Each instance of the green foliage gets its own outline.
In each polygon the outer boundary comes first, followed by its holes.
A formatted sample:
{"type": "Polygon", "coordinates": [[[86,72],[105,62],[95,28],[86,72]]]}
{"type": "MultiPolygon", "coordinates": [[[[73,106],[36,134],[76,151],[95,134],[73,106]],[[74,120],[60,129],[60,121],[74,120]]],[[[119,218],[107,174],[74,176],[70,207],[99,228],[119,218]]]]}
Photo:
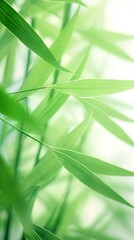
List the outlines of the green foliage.
{"type": "Polygon", "coordinates": [[[55,67],[61,70],[65,70],[66,71],[65,69],[61,67],[54,57],[45,44],[42,40],[23,18],[15,11],[4,1],[0,1],[0,20],[15,36],[19,39],[29,48],[37,54],[46,61],[51,64],[55,67]]]}
{"type": "Polygon", "coordinates": [[[111,1],[97,1],[93,2],[77,0],[52,0],[8,1],[0,0],[0,67],[1,71],[0,80],[0,239],[5,240],[80,240],[96,239],[101,240],[132,240],[134,235],[133,226],[134,209],[133,194],[133,183],[134,171],[129,163],[133,156],[132,151],[134,146],[133,131],[134,118],[132,113],[133,109],[131,97],[134,90],[134,82],[133,77],[124,77],[123,66],[130,68],[133,67],[133,57],[131,53],[131,45],[134,39],[133,32],[127,33],[105,26],[104,20],[108,18],[106,11],[111,1]],[[116,65],[120,70],[120,74],[116,78],[116,65]]]}

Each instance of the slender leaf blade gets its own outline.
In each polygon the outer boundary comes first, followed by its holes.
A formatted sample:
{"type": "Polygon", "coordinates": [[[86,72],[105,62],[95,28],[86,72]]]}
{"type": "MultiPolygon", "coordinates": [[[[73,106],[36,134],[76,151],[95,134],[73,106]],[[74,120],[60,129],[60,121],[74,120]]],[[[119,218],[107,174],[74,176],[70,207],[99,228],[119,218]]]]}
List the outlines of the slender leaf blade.
{"type": "Polygon", "coordinates": [[[90,110],[89,109],[89,105],[92,107],[93,107],[94,111],[93,118],[101,124],[101,125],[115,136],[126,143],[132,145],[130,146],[134,146],[134,142],[123,129],[102,110],[97,107],[93,104],[90,105],[90,104],[89,100],[88,103],[85,99],[84,102],[82,99],[82,102],[84,106],[87,111],[92,111],[90,110]]]}
{"type": "MultiPolygon", "coordinates": [[[[34,65],[30,72],[23,83],[20,89],[21,90],[25,90],[29,88],[32,88],[41,87],[43,84],[48,78],[54,69],[54,67],[47,63],[46,63],[41,59],[39,59],[34,65]]],[[[79,12],[79,7],[78,9],[70,21],[67,25],[62,31],[59,36],[54,43],[50,48],[50,50],[55,56],[57,60],[60,60],[61,56],[64,52],[66,48],[74,30],[75,25],[79,12]]],[[[26,97],[33,93],[34,92],[24,92],[21,94],[16,95],[17,99],[21,99],[26,97]]]]}
{"type": "Polygon", "coordinates": [[[62,149],[62,152],[69,156],[73,159],[74,158],[78,160],[76,161],[83,165],[94,173],[96,174],[116,176],[127,176],[129,177],[134,176],[134,172],[132,171],[127,170],[117,166],[104,161],[94,157],[84,154],[83,153],[72,150],[62,149]]]}
{"type": "Polygon", "coordinates": [[[51,52],[43,41],[39,36],[33,29],[17,12],[7,3],[3,0],[4,1],[0,1],[0,20],[4,26],[5,25],[21,42],[22,42],[30,49],[46,61],[58,69],[64,71],[68,71],[68,70],[61,66],[51,52]]]}
{"type": "MultiPolygon", "coordinates": [[[[39,186],[46,183],[50,179],[58,173],[61,168],[61,165],[57,160],[55,156],[52,152],[49,151],[41,160],[39,163],[27,177],[22,181],[21,186],[21,187],[23,190],[25,192],[34,187],[39,186]]],[[[90,117],[86,119],[69,133],[59,144],[60,148],[61,147],[65,146],[69,148],[70,147],[72,148],[84,133],[88,127],[90,117]]]]}
{"type": "MultiPolygon", "coordinates": [[[[34,111],[32,114],[36,119],[41,121],[43,124],[44,126],[51,118],[60,108],[65,102],[68,98],[68,96],[64,94],[59,92],[60,93],[55,94],[48,102],[45,97],[42,101],[34,111]]],[[[86,53],[80,64],[75,72],[75,73],[71,79],[71,81],[73,81],[77,78],[79,78],[83,71],[85,67],[87,60],[89,52],[87,48],[86,51],[86,53]]]]}
{"type": "MultiPolygon", "coordinates": [[[[134,120],[134,119],[131,118],[125,115],[119,111],[112,107],[106,103],[97,99],[90,98],[89,100],[86,100],[86,103],[90,103],[88,104],[91,105],[98,109],[102,110],[104,112],[108,115],[115,118],[119,119],[123,121],[132,122],[133,124],[134,120]]],[[[88,107],[90,108],[90,106],[88,107]]],[[[92,109],[88,109],[90,110],[92,109]]]]}
{"type": "Polygon", "coordinates": [[[53,85],[48,86],[46,85],[45,87],[56,89],[63,92],[63,93],[67,94],[80,98],[88,98],[92,97],[108,95],[109,94],[113,94],[129,90],[134,88],[134,80],[118,80],[94,79],[84,79],[82,80],[69,81],[67,82],[57,83],[53,85]]]}
{"type": "Polygon", "coordinates": [[[65,152],[67,153],[61,151],[62,150],[58,151],[56,150],[55,152],[57,156],[59,161],[71,174],[77,178],[83,183],[90,188],[99,193],[111,199],[128,206],[133,208],[133,206],[126,200],[121,196],[105,183],[91,171],[86,167],[84,165],[77,161],[77,158],[73,158],[69,156],[68,151],[65,152]]]}

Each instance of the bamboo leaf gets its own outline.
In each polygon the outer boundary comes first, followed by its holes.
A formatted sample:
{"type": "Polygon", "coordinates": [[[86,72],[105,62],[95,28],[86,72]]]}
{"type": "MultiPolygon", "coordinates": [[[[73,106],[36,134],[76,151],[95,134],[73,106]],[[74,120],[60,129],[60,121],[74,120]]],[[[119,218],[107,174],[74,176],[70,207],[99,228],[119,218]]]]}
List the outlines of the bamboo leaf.
{"type": "MultiPolygon", "coordinates": [[[[89,104],[89,108],[90,108],[89,110],[91,111],[91,105],[98,109],[102,110],[104,112],[108,115],[115,118],[119,119],[123,121],[132,122],[133,124],[134,120],[134,119],[128,117],[122,113],[110,106],[104,102],[97,99],[93,99],[89,98],[91,99],[85,101],[87,102],[85,103],[89,104]]],[[[87,104],[87,108],[88,110],[88,106],[87,104]]]]}
{"type": "Polygon", "coordinates": [[[45,87],[59,90],[66,94],[72,95],[79,98],[87,98],[91,97],[100,96],[117,93],[132,89],[134,88],[134,81],[132,80],[118,80],[94,79],[82,79],[84,80],[79,80],[71,81],[67,82],[57,83],[53,85],[48,86],[46,85],[45,87]]]}
{"type": "Polygon", "coordinates": [[[79,162],[78,162],[76,157],[71,157],[69,154],[68,150],[63,150],[65,151],[59,150],[55,150],[55,152],[58,157],[59,162],[74,176],[87,186],[97,192],[111,199],[128,206],[133,208],[133,206],[126,200],[121,196],[105,183],[91,171],[83,164],[79,162]]]}
{"type": "MultiPolygon", "coordinates": [[[[39,163],[26,178],[22,181],[21,186],[21,187],[23,190],[25,192],[34,187],[39,186],[46,183],[50,179],[58,173],[61,168],[61,165],[57,160],[55,156],[52,152],[49,151],[41,160],[39,163]],[[51,158],[51,162],[50,160],[51,158]]],[[[65,146],[69,148],[70,147],[72,148],[77,142],[87,129],[91,118],[90,117],[86,119],[69,133],[59,144],[60,148],[61,147],[65,146]]]]}
{"type": "MultiPolygon", "coordinates": [[[[46,63],[41,59],[39,59],[34,65],[32,69],[26,78],[21,87],[20,90],[24,91],[25,90],[29,88],[32,88],[41,87],[43,84],[48,78],[54,69],[54,67],[47,63],[46,63]]],[[[78,15],[79,11],[79,7],[78,9],[70,21],[60,34],[56,41],[54,43],[51,47],[50,50],[57,60],[60,60],[61,56],[64,52],[66,48],[74,30],[75,25],[78,15]]],[[[22,94],[18,94],[17,97],[17,99],[21,99],[26,97],[33,93],[31,92],[23,92],[22,94]]]]}
{"type": "MultiPolygon", "coordinates": [[[[43,123],[44,126],[48,121],[60,108],[65,102],[68,98],[68,96],[62,93],[59,92],[53,96],[48,102],[45,97],[42,101],[34,111],[32,114],[34,118],[38,120],[43,123]]],[[[89,53],[89,49],[86,49],[86,53],[83,58],[80,64],[75,72],[75,73],[71,79],[71,81],[74,81],[75,79],[80,77],[85,67],[89,53]]]]}
{"type": "Polygon", "coordinates": [[[134,87],[134,80],[126,80],[100,79],[82,79],[78,80],[72,81],[58,83],[51,85],[45,85],[44,87],[40,87],[31,89],[21,90],[17,92],[12,93],[15,94],[17,93],[21,95],[21,93],[33,92],[33,91],[45,89],[45,88],[56,89],[64,93],[64,94],[68,94],[74,96],[78,98],[88,98],[92,97],[101,96],[118,93],[121,92],[133,89],[134,87]]]}
{"type": "Polygon", "coordinates": [[[132,171],[127,170],[117,166],[101,160],[76,151],[64,149],[62,149],[62,153],[63,153],[73,159],[74,159],[78,160],[76,161],[83,165],[88,169],[96,174],[106,175],[117,176],[127,176],[129,177],[134,176],[134,172],[132,171]]]}
{"type": "Polygon", "coordinates": [[[4,26],[5,25],[21,42],[22,42],[30,49],[46,61],[58,69],[62,71],[68,71],[68,70],[61,66],[51,52],[43,41],[33,29],[17,12],[7,3],[3,0],[1,1],[0,2],[0,20],[4,26]]]}
{"type": "Polygon", "coordinates": [[[93,106],[94,112],[93,116],[96,121],[97,121],[105,128],[109,131],[115,136],[125,142],[133,146],[134,146],[134,142],[120,126],[110,118],[109,117],[105,112],[98,108],[93,104],[90,105],[90,102],[88,102],[86,100],[82,101],[82,102],[87,111],[89,111],[89,104],[92,108],[93,106]]]}

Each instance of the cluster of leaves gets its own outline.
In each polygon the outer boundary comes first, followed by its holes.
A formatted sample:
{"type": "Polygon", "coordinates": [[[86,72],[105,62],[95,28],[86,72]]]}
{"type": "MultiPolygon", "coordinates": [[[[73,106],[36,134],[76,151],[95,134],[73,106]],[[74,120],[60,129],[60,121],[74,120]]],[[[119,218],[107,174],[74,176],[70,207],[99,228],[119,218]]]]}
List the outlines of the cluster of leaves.
{"type": "MultiPolygon", "coordinates": [[[[110,106],[104,96],[129,90],[134,88],[134,80],[103,79],[87,77],[83,79],[81,76],[85,69],[91,49],[95,45],[99,48],[125,60],[133,62],[132,57],[118,46],[116,41],[129,40],[133,39],[133,36],[120,33],[109,32],[103,29],[97,29],[92,14],[93,9],[88,8],[84,3],[79,0],[51,0],[25,1],[20,7],[19,2],[9,1],[0,0],[0,9],[1,33],[0,44],[1,48],[0,57],[1,62],[6,59],[3,81],[0,88],[0,129],[1,133],[0,140],[0,211],[4,211],[7,213],[6,218],[0,220],[3,225],[0,230],[4,232],[3,235],[5,240],[10,236],[10,227],[12,220],[12,216],[16,215],[23,228],[24,236],[21,232],[18,238],[30,240],[57,239],[63,239],[67,240],[76,239],[118,239],[108,235],[100,230],[95,230],[94,226],[89,228],[82,228],[78,222],[74,221],[75,227],[67,232],[68,223],[63,227],[64,231],[58,231],[67,208],[72,209],[72,213],[71,218],[73,218],[73,208],[77,207],[76,200],[69,205],[68,198],[74,177],[76,178],[89,188],[104,196],[129,207],[133,208],[133,205],[105,182],[100,176],[125,176],[130,177],[134,176],[134,172],[109,163],[95,157],[90,156],[82,152],[82,147],[86,134],[89,130],[93,121],[97,121],[106,129],[122,141],[134,147],[134,142],[129,136],[116,122],[113,118],[128,122],[133,123],[134,119],[132,119],[110,106]],[[57,200],[49,197],[48,202],[44,203],[51,210],[47,221],[43,222],[43,227],[34,223],[31,215],[34,203],[38,198],[39,193],[43,192],[51,183],[58,181],[59,173],[62,167],[67,170],[66,174],[61,176],[62,181],[66,180],[68,186],[64,197],[57,204],[57,200]],[[59,122],[64,131],[57,136],[56,143],[48,139],[47,133],[51,127],[51,123],[55,116],[66,104],[71,99],[76,99],[78,105],[83,108],[84,116],[82,122],[75,126],[71,131],[66,128],[66,122],[59,122]],[[11,91],[17,84],[14,83],[14,69],[17,50],[22,44],[27,47],[27,60],[25,65],[23,81],[21,79],[18,81],[21,86],[15,91],[11,91]],[[33,167],[30,171],[19,170],[21,154],[29,149],[23,147],[25,143],[29,144],[28,140],[33,147],[39,145],[37,152],[31,157],[28,152],[23,155],[33,167]],[[82,42],[85,47],[83,54],[83,49],[78,53],[78,57],[72,54],[67,67],[64,67],[61,63],[64,59],[64,55],[68,54],[70,50],[66,51],[69,41],[74,38],[71,47],[74,48],[78,37],[78,48],[82,42]],[[8,159],[7,154],[3,154],[3,150],[6,142],[10,140],[10,136],[17,141],[17,150],[12,155],[12,159],[8,159]],[[77,24],[78,18],[81,18],[81,14],[87,11],[91,16],[88,20],[91,26],[87,29],[83,29],[77,24]],[[54,24],[50,21],[48,21],[49,17],[54,17],[54,20],[61,24],[61,30],[54,24]],[[45,44],[46,40],[53,42],[50,48],[45,44]],[[34,107],[35,98],[40,99],[34,107]],[[19,11],[15,11],[15,6],[18,7],[19,11]],[[35,54],[38,55],[37,61],[35,54]]],[[[23,166],[27,166],[25,160],[23,166]]]]}

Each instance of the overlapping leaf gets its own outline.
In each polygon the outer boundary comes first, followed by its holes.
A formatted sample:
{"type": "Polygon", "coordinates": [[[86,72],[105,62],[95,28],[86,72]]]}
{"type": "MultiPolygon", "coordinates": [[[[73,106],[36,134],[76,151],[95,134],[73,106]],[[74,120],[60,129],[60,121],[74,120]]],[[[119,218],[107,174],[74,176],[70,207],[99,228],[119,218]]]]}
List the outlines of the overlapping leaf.
{"type": "Polygon", "coordinates": [[[87,98],[101,96],[118,93],[129,90],[134,89],[134,81],[132,80],[125,80],[99,79],[81,79],[79,80],[63,82],[58,83],[50,85],[46,85],[43,87],[36,88],[23,90],[16,92],[17,93],[20,95],[25,93],[26,94],[30,92],[34,92],[35,91],[44,89],[45,90],[46,88],[55,89],[65,94],[71,95],[78,98],[87,98]]]}
{"type": "MultiPolygon", "coordinates": [[[[61,165],[57,160],[55,156],[52,152],[49,151],[42,159],[39,163],[26,178],[22,181],[21,186],[24,192],[34,187],[39,186],[46,183],[50,179],[58,173],[61,168],[61,165]]],[[[70,147],[72,148],[84,133],[88,127],[88,125],[90,121],[90,117],[87,119],[86,119],[74,129],[66,136],[64,138],[58,145],[62,147],[65,146],[69,148],[70,147]]]]}
{"type": "Polygon", "coordinates": [[[106,175],[117,176],[134,176],[134,172],[132,171],[127,170],[117,166],[101,160],[76,151],[64,149],[61,149],[62,153],[68,156],[73,159],[75,158],[77,161],[78,162],[83,165],[90,170],[96,174],[106,175]]]}
{"type": "Polygon", "coordinates": [[[132,122],[133,124],[134,120],[134,119],[131,118],[125,115],[119,111],[109,105],[103,101],[101,101],[97,99],[88,99],[90,100],[86,100],[87,106],[89,105],[89,110],[91,105],[93,108],[93,106],[97,109],[99,109],[106,113],[108,115],[115,118],[119,119],[123,121],[132,122]]]}
{"type": "Polygon", "coordinates": [[[4,1],[0,1],[0,21],[22,42],[29,48],[46,61],[52,65],[60,70],[64,71],[68,71],[68,70],[61,66],[58,62],[54,56],[43,41],[33,29],[17,12],[8,4],[3,0],[4,1]]]}
{"type": "MultiPolygon", "coordinates": [[[[31,88],[41,87],[43,84],[48,78],[54,69],[54,67],[47,63],[46,63],[41,59],[34,64],[34,65],[32,69],[26,78],[23,84],[22,85],[20,90],[24,91],[25,90],[31,88]]],[[[75,24],[78,16],[79,10],[80,9],[78,9],[70,21],[60,34],[59,36],[52,46],[51,45],[50,51],[53,53],[57,60],[59,60],[61,56],[64,52],[66,48],[74,30],[75,24]]],[[[21,94],[17,95],[17,98],[20,99],[24,98],[32,94],[34,92],[24,92],[21,94]]]]}
{"type": "MultiPolygon", "coordinates": [[[[103,108],[104,107],[103,111],[101,108],[98,108],[101,107],[101,105],[100,103],[99,107],[94,104],[94,100],[89,101],[85,100],[83,101],[82,99],[82,102],[85,108],[88,112],[90,112],[92,108],[94,109],[94,113],[93,115],[95,120],[97,121],[105,128],[109,131],[115,136],[125,142],[133,146],[134,146],[134,142],[122,128],[107,115],[107,113],[105,113],[105,105],[102,105],[103,108]],[[90,108],[91,106],[91,109],[90,108]]],[[[122,116],[121,114],[117,114],[119,113],[114,111],[111,112],[115,114],[115,115],[122,118],[122,116]]],[[[106,104],[106,108],[107,110],[107,106],[106,104]]],[[[123,118],[124,120],[124,115],[123,118]]]]}
{"type": "Polygon", "coordinates": [[[74,176],[87,186],[97,192],[109,198],[118,202],[126,205],[130,207],[133,207],[130,203],[121,196],[105,183],[98,177],[88,168],[81,162],[77,160],[77,156],[70,156],[70,152],[67,150],[56,150],[55,152],[58,157],[59,162],[74,176]]]}
{"type": "MultiPolygon", "coordinates": [[[[60,108],[65,102],[67,100],[68,96],[62,93],[59,92],[53,96],[49,101],[45,98],[42,101],[34,111],[32,114],[35,118],[43,122],[44,126],[48,121],[60,108]]],[[[74,76],[71,79],[71,81],[74,81],[75,79],[80,77],[85,67],[87,60],[89,52],[87,48],[86,50],[86,53],[80,64],[75,72],[74,76]]]]}

